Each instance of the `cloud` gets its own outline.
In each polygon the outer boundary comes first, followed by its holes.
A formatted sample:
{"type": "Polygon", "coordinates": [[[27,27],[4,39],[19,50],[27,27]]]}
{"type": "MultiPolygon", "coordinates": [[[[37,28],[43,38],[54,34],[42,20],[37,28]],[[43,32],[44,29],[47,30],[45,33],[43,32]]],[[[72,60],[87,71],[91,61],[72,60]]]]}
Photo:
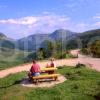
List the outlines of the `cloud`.
{"type": "Polygon", "coordinates": [[[92,25],[99,27],[100,27],[100,14],[96,16],[93,16],[93,18],[96,22],[92,25]]]}
{"type": "Polygon", "coordinates": [[[44,15],[48,15],[52,12],[47,11],[44,11],[43,13],[44,15]]]}
{"type": "Polygon", "coordinates": [[[9,19],[6,19],[0,20],[0,31],[6,33],[8,33],[8,36],[12,37],[12,36],[16,38],[17,33],[19,37],[23,37],[34,33],[41,32],[46,32],[46,33],[54,31],[55,29],[64,28],[68,28],[70,23],[70,18],[66,16],[51,14],[46,14],[48,13],[38,16],[29,16],[21,18],[11,19],[13,18],[9,19]]]}
{"type": "Polygon", "coordinates": [[[36,17],[32,17],[28,16],[30,17],[26,17],[18,19],[10,19],[4,20],[0,20],[0,23],[7,24],[5,23],[10,24],[14,24],[25,25],[29,25],[34,24],[37,20],[37,18],[36,17]]]}
{"type": "Polygon", "coordinates": [[[61,21],[59,22],[68,21],[69,19],[71,19],[65,16],[49,15],[44,15],[42,16],[30,16],[17,19],[10,19],[4,20],[0,20],[0,23],[5,24],[13,24],[26,25],[31,25],[38,24],[42,22],[43,23],[53,22],[57,22],[61,21]]]}
{"type": "Polygon", "coordinates": [[[76,26],[84,28],[88,26],[88,25],[84,23],[80,23],[76,26]]]}
{"type": "Polygon", "coordinates": [[[100,27],[100,21],[99,21],[94,24],[94,25],[100,27]]]}
{"type": "Polygon", "coordinates": [[[95,23],[95,26],[94,24],[90,24],[83,22],[74,22],[73,19],[69,18],[71,17],[61,15],[51,14],[46,12],[46,13],[43,14],[38,16],[30,16],[19,18],[14,19],[10,18],[11,19],[6,19],[0,20],[0,31],[7,34],[9,37],[16,38],[20,38],[25,37],[32,34],[37,33],[50,33],[57,29],[58,29],[62,28],[67,29],[72,31],[81,32],[85,31],[94,27],[96,27],[97,24],[99,28],[100,24],[100,22],[95,23]]]}
{"type": "Polygon", "coordinates": [[[87,25],[89,24],[82,22],[78,22],[80,23],[73,23],[73,25],[71,25],[75,28],[72,28],[72,30],[78,32],[82,32],[88,30],[90,25],[87,25]]]}
{"type": "Polygon", "coordinates": [[[93,19],[100,19],[100,16],[93,16],[93,19]]]}
{"type": "Polygon", "coordinates": [[[64,6],[71,8],[72,8],[78,5],[75,3],[70,3],[72,4],[67,4],[64,6]]]}

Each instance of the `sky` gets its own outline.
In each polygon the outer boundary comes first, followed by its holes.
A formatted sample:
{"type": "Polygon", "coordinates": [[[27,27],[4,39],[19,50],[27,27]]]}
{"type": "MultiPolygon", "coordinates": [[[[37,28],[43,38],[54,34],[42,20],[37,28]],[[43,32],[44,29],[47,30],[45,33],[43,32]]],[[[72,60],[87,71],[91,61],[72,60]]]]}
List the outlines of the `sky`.
{"type": "Polygon", "coordinates": [[[76,32],[82,32],[93,29],[97,29],[100,28],[100,0],[0,0],[0,32],[4,33],[5,34],[9,37],[12,38],[17,39],[28,36],[28,35],[42,33],[50,33],[58,29],[65,29],[70,30],[76,32]]]}

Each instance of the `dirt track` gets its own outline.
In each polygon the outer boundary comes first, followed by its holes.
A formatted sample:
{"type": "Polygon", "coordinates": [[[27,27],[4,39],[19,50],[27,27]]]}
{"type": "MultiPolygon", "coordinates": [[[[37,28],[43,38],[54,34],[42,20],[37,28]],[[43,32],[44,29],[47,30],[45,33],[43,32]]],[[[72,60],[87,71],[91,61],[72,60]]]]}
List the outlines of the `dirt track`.
{"type": "MultiPolygon", "coordinates": [[[[65,59],[57,60],[55,61],[58,67],[59,66],[67,65],[70,66],[74,66],[78,63],[82,63],[87,65],[90,66],[92,67],[90,68],[96,69],[94,70],[100,71],[100,59],[98,58],[93,58],[79,54],[78,50],[73,50],[70,52],[74,55],[77,55],[78,53],[78,58],[70,59],[65,59]]],[[[32,64],[33,63],[28,63],[30,64],[26,64],[18,66],[4,70],[0,71],[0,78],[2,78],[10,74],[11,74],[23,71],[28,71],[30,68],[32,64]]],[[[49,61],[43,61],[39,62],[39,63],[41,67],[45,67],[46,65],[49,61]]]]}

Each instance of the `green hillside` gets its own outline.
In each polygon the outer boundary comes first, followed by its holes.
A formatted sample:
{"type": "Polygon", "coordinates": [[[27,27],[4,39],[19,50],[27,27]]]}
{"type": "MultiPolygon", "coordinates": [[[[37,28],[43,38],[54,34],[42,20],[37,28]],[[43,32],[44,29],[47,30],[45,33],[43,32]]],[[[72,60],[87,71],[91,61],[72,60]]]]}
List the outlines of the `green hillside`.
{"type": "Polygon", "coordinates": [[[68,41],[67,42],[66,48],[69,49],[82,48],[87,48],[89,45],[90,44],[97,40],[100,40],[100,29],[95,29],[97,30],[92,30],[81,33],[78,34],[73,38],[68,41]]]}
{"type": "Polygon", "coordinates": [[[6,48],[0,48],[0,70],[11,67],[21,64],[25,62],[25,59],[24,59],[28,54],[28,52],[24,52],[19,50],[6,48]]]}

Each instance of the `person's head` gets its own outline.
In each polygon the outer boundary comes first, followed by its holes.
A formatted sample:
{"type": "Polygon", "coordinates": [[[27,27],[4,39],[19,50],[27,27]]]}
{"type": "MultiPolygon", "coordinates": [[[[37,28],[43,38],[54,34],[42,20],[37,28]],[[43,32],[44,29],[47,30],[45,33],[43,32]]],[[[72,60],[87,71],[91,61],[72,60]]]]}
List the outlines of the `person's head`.
{"type": "Polygon", "coordinates": [[[54,60],[54,58],[51,58],[50,61],[53,62],[54,60]]]}
{"type": "Polygon", "coordinates": [[[34,65],[36,62],[36,60],[31,61],[33,62],[34,65]]]}

